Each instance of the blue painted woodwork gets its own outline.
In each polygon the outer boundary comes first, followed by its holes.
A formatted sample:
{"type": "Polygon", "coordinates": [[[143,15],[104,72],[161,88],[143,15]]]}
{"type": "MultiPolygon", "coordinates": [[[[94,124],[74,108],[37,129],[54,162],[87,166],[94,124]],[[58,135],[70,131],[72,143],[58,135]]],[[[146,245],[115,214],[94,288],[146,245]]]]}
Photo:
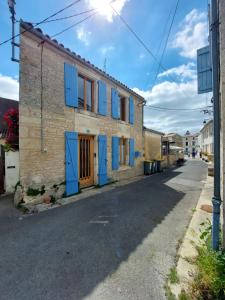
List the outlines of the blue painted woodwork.
{"type": "Polygon", "coordinates": [[[114,119],[118,119],[120,118],[120,114],[119,99],[118,91],[116,89],[112,88],[111,91],[111,104],[112,116],[114,119]]]}
{"type": "Polygon", "coordinates": [[[78,76],[77,69],[75,66],[65,63],[64,64],[64,82],[65,98],[65,102],[67,106],[74,107],[78,107],[78,76]]]}
{"type": "Polygon", "coordinates": [[[105,185],[107,182],[107,139],[106,135],[99,135],[98,138],[98,180],[99,178],[98,182],[100,186],[105,185]]]}
{"type": "Polygon", "coordinates": [[[130,124],[134,124],[134,100],[132,96],[130,96],[129,99],[129,120],[130,124]]]}
{"type": "Polygon", "coordinates": [[[78,193],[78,133],[74,132],[65,132],[65,138],[66,158],[65,166],[66,176],[66,195],[69,196],[78,193]]]}
{"type": "Polygon", "coordinates": [[[132,137],[129,141],[129,164],[130,166],[134,166],[134,158],[135,154],[134,147],[134,140],[132,137]]]}
{"type": "Polygon", "coordinates": [[[98,113],[105,116],[106,114],[107,116],[107,96],[106,83],[103,81],[99,80],[98,83],[98,113]]]}
{"type": "Polygon", "coordinates": [[[198,87],[198,94],[207,93],[212,91],[212,67],[211,58],[210,47],[208,46],[202,48],[197,50],[197,67],[198,87]]]}
{"type": "Polygon", "coordinates": [[[112,170],[117,170],[119,167],[119,137],[115,136],[113,136],[112,139],[112,170]]]}

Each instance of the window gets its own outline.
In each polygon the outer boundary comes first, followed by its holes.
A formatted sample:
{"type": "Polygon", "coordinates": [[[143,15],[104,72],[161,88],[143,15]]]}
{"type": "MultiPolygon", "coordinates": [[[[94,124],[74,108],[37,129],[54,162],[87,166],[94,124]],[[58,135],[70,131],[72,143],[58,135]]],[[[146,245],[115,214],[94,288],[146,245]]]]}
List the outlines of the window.
{"type": "Polygon", "coordinates": [[[192,141],[192,145],[195,146],[195,141],[192,141]]]}
{"type": "Polygon", "coordinates": [[[120,165],[127,165],[128,159],[127,160],[128,148],[127,150],[128,146],[128,140],[122,137],[121,139],[120,137],[120,155],[119,153],[120,157],[120,165]]]}
{"type": "Polygon", "coordinates": [[[186,138],[186,142],[188,140],[187,136],[186,138]]]}
{"type": "Polygon", "coordinates": [[[186,142],[186,146],[188,146],[188,142],[186,142]]]}
{"type": "Polygon", "coordinates": [[[126,121],[126,98],[125,98],[121,96],[120,97],[120,118],[122,121],[126,121]]]}
{"type": "Polygon", "coordinates": [[[79,75],[78,78],[78,104],[79,108],[90,111],[93,111],[93,105],[94,103],[93,98],[94,94],[93,92],[94,86],[94,82],[85,77],[81,75],[79,75]]]}

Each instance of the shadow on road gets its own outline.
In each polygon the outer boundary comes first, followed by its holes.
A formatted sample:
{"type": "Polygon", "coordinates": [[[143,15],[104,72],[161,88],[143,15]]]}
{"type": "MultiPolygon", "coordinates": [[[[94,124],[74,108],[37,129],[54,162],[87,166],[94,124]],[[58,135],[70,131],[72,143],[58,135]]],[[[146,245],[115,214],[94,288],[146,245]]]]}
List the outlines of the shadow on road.
{"type": "Polygon", "coordinates": [[[21,221],[15,221],[13,229],[7,232],[7,226],[0,227],[0,243],[5,246],[0,248],[1,291],[2,299],[82,299],[92,292],[94,288],[108,276],[110,276],[117,270],[121,263],[126,261],[132,253],[154,229],[165,218],[184,196],[184,193],[175,190],[164,183],[170,179],[182,173],[178,171],[169,172],[143,179],[139,181],[80,201],[64,207],[26,218],[21,221]]]}

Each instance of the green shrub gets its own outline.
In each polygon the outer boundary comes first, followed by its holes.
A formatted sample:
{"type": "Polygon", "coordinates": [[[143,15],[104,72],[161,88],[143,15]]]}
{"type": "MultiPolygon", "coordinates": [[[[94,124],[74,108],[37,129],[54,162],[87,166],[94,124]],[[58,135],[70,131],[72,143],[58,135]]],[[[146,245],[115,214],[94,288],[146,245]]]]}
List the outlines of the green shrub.
{"type": "Polygon", "coordinates": [[[172,267],[170,270],[170,272],[168,276],[168,278],[170,283],[173,284],[179,283],[179,280],[177,272],[176,267],[172,267]]]}

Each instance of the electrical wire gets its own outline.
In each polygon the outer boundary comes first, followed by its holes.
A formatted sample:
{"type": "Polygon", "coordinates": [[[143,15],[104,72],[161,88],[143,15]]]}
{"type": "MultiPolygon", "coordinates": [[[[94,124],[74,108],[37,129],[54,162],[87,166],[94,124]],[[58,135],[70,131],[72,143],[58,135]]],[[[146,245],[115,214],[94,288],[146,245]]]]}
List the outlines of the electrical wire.
{"type": "Polygon", "coordinates": [[[163,50],[159,63],[158,67],[154,81],[152,85],[152,87],[154,86],[158,77],[160,70],[160,65],[162,64],[165,53],[167,46],[171,31],[174,23],[175,17],[177,13],[178,8],[180,0],[177,0],[177,1],[174,12],[171,22],[167,36],[165,44],[163,50]]]}
{"type": "Polygon", "coordinates": [[[192,108],[171,108],[163,107],[148,105],[144,106],[147,108],[159,110],[163,110],[176,111],[200,111],[206,109],[206,107],[192,108]]]}
{"type": "MultiPolygon", "coordinates": [[[[87,13],[92,12],[97,10],[97,8],[92,9],[88,10],[87,10],[80,13],[78,13],[68,16],[63,17],[50,20],[48,20],[42,23],[43,24],[49,23],[52,22],[64,20],[79,16],[87,13]]],[[[31,23],[35,25],[36,24],[38,23],[31,23]]]]}
{"type": "Polygon", "coordinates": [[[79,21],[75,23],[74,23],[68,27],[55,34],[51,36],[51,38],[55,38],[56,36],[60,35],[70,29],[82,23],[92,17],[98,13],[96,12],[79,21]]]}
{"type": "MultiPolygon", "coordinates": [[[[152,57],[157,63],[164,71],[169,71],[162,65],[163,64],[159,62],[157,58],[150,49],[145,43],[138,35],[130,26],[126,21],[117,11],[111,4],[109,4],[113,11],[117,14],[120,19],[125,25],[129,30],[135,37],[138,41],[152,57]]],[[[174,78],[170,75],[167,76],[170,78],[171,78],[171,80],[176,82],[176,79],[174,78]]]]}
{"type": "MultiPolygon", "coordinates": [[[[41,21],[37,23],[36,23],[35,27],[36,27],[42,24],[51,18],[54,17],[60,13],[80,2],[82,0],[77,0],[73,2],[62,9],[61,9],[53,14],[49,16],[41,21]]],[[[32,30],[32,28],[30,29],[26,29],[23,31],[4,41],[0,43],[0,47],[1,46],[7,43],[12,40],[12,39],[17,37],[26,32],[32,30]]]]}

